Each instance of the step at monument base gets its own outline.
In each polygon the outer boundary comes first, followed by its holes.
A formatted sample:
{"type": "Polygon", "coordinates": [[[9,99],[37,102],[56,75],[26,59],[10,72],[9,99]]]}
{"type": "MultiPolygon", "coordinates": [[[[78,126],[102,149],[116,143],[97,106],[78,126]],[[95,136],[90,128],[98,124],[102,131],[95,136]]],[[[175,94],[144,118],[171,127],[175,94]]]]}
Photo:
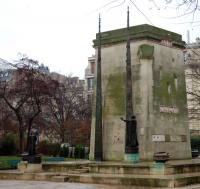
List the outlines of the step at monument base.
{"type": "Polygon", "coordinates": [[[154,175],[120,174],[103,174],[97,173],[99,174],[91,173],[76,174],[62,173],[51,173],[47,172],[39,173],[25,173],[14,171],[9,172],[7,171],[0,171],[0,179],[7,180],[28,180],[43,181],[66,182],[90,183],[102,184],[125,185],[141,186],[156,187],[168,187],[170,188],[183,186],[192,184],[196,184],[200,183],[200,173],[175,174],[173,175],[154,175]]]}
{"type": "Polygon", "coordinates": [[[53,164],[45,164],[47,170],[43,169],[42,168],[42,172],[29,172],[17,170],[5,170],[0,171],[0,179],[15,180],[32,180],[43,181],[66,182],[75,182],[90,183],[105,184],[128,185],[142,186],[155,187],[176,187],[200,183],[200,159],[194,159],[192,160],[185,160],[169,161],[164,164],[157,163],[151,162],[145,162],[134,164],[127,163],[121,162],[90,162],[86,164],[77,163],[77,162],[53,164]],[[60,171],[54,171],[58,169],[60,171]]]}
{"type": "Polygon", "coordinates": [[[170,175],[177,174],[192,173],[196,173],[200,172],[200,159],[193,159],[191,160],[172,160],[165,163],[145,162],[132,164],[128,163],[120,162],[94,162],[90,164],[90,173],[112,174],[126,174],[147,175],[170,175]]]}
{"type": "Polygon", "coordinates": [[[69,178],[68,176],[53,176],[51,179],[51,181],[56,182],[66,182],[70,179],[69,178]]]}
{"type": "Polygon", "coordinates": [[[153,187],[169,187],[167,188],[179,187],[193,184],[197,184],[200,183],[200,173],[187,174],[187,175],[183,174],[158,176],[159,175],[135,175],[125,174],[127,175],[121,174],[114,175],[112,174],[91,174],[73,175],[69,175],[69,182],[91,183],[102,184],[124,185],[140,186],[153,187]]]}

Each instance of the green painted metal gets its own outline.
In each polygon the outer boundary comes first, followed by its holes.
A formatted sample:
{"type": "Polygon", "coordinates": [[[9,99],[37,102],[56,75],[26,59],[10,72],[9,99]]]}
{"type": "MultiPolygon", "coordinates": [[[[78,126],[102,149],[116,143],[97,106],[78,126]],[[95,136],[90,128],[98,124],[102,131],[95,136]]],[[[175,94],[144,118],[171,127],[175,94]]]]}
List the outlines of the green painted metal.
{"type": "Polygon", "coordinates": [[[165,167],[165,163],[164,163],[158,162],[160,163],[155,163],[153,167],[158,170],[163,169],[165,167]]]}
{"type": "Polygon", "coordinates": [[[126,162],[138,163],[139,161],[139,153],[134,153],[132,154],[125,154],[124,159],[126,162]]]}
{"type": "Polygon", "coordinates": [[[156,175],[164,175],[165,173],[165,163],[159,162],[155,163],[154,163],[151,169],[151,174],[156,175]]]}

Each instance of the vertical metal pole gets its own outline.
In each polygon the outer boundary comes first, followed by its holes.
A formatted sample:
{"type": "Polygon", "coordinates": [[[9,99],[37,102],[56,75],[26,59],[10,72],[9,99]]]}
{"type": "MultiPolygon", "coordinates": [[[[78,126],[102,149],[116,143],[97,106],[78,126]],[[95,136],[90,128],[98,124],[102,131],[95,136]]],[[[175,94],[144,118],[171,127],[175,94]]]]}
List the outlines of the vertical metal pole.
{"type": "Polygon", "coordinates": [[[94,159],[98,161],[102,161],[103,157],[103,153],[102,138],[102,95],[101,78],[101,19],[99,14],[99,25],[98,42],[98,51],[97,68],[96,86],[96,111],[95,128],[95,144],[94,155],[94,159]]]}
{"type": "MultiPolygon", "coordinates": [[[[126,120],[131,120],[131,116],[133,116],[132,93],[132,80],[131,63],[131,53],[130,44],[129,27],[129,8],[128,6],[127,15],[127,36],[126,53],[126,120]]],[[[131,132],[132,129],[130,128],[131,126],[130,121],[127,121],[126,124],[126,144],[125,153],[131,153],[130,141],[132,133],[131,132]]]]}
{"type": "Polygon", "coordinates": [[[126,119],[129,120],[130,120],[132,115],[133,115],[132,98],[132,81],[131,64],[131,54],[130,45],[129,28],[129,8],[128,6],[127,15],[127,36],[126,53],[126,119]]]}

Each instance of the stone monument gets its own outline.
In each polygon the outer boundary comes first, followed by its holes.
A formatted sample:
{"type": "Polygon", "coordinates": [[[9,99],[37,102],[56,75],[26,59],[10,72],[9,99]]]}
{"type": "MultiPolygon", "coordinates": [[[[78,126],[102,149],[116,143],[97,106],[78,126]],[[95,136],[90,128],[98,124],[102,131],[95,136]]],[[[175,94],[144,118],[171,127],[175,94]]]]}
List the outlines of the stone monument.
{"type": "Polygon", "coordinates": [[[127,133],[125,123],[119,119],[123,117],[130,121],[130,114],[127,118],[126,102],[127,88],[126,80],[127,74],[126,59],[127,61],[127,35],[129,36],[130,44],[130,69],[132,73],[130,82],[132,89],[131,105],[133,108],[133,114],[136,118],[137,122],[137,138],[139,145],[139,157],[140,161],[153,161],[154,153],[165,152],[169,155],[169,159],[190,159],[191,155],[190,138],[188,124],[186,93],[183,50],[185,44],[179,34],[146,24],[125,28],[99,33],[94,41],[94,46],[96,50],[96,61],[98,58],[96,77],[98,75],[96,84],[98,89],[95,96],[101,95],[99,100],[95,98],[92,121],[91,132],[90,159],[95,159],[95,151],[100,151],[100,156],[102,160],[125,160],[126,138],[127,133]],[[96,119],[96,110],[101,111],[98,115],[102,116],[100,122],[96,119]],[[101,125],[96,131],[95,121],[101,125]],[[99,74],[99,64],[101,71],[99,74]],[[101,83],[100,89],[99,82],[101,83]]]}

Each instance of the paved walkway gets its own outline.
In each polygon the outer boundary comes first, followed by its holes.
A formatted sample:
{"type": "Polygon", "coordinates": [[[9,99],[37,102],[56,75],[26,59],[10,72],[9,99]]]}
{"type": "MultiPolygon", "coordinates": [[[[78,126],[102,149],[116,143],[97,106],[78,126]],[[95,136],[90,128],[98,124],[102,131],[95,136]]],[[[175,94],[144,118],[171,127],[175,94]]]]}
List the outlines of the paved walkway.
{"type": "MultiPolygon", "coordinates": [[[[146,187],[128,186],[105,185],[95,184],[90,184],[72,183],[63,183],[49,182],[31,181],[24,181],[6,180],[0,180],[0,189],[151,189],[146,187]]],[[[200,185],[193,185],[191,186],[176,188],[177,189],[200,189],[200,185]]],[[[165,189],[164,187],[163,189],[165,189]]]]}
{"type": "MultiPolygon", "coordinates": [[[[72,183],[61,183],[53,182],[35,181],[24,181],[6,180],[0,180],[0,189],[136,189],[133,187],[114,186],[95,184],[90,184],[72,183]]],[[[140,189],[140,187],[137,187],[137,189],[140,189]]]]}

